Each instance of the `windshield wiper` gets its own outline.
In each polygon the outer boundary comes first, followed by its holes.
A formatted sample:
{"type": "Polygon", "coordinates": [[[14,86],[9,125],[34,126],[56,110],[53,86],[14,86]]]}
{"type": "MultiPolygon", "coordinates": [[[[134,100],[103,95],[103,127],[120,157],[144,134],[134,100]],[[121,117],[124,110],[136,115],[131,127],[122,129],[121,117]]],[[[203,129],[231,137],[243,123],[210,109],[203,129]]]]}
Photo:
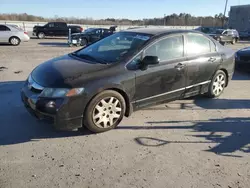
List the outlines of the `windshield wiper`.
{"type": "Polygon", "coordinates": [[[79,58],[88,60],[96,62],[103,64],[108,64],[105,60],[99,59],[96,58],[87,54],[83,54],[79,55],[76,53],[74,52],[70,54],[79,58]]]}

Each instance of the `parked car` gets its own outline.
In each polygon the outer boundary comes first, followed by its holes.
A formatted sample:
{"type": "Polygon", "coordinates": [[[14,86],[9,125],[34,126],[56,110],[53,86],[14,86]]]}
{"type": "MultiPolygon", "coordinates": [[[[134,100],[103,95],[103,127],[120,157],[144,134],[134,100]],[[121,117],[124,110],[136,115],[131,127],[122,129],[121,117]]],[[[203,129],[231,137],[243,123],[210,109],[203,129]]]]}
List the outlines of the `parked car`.
{"type": "Polygon", "coordinates": [[[107,131],[116,127],[122,120],[124,116],[129,116],[132,112],[148,106],[201,94],[205,94],[210,97],[217,97],[221,95],[232,77],[234,71],[235,57],[234,51],[221,45],[211,38],[206,35],[196,31],[143,28],[118,32],[97,42],[87,46],[74,52],[48,61],[35,68],[28,77],[21,91],[22,100],[27,109],[33,114],[40,118],[51,118],[56,128],[60,130],[74,130],[85,126],[90,130],[97,133],[107,131]],[[123,40],[123,39],[134,37],[133,40],[123,40]]]}
{"type": "Polygon", "coordinates": [[[250,39],[250,31],[241,31],[243,32],[239,32],[239,35],[241,39],[250,39]]]}
{"type": "Polygon", "coordinates": [[[108,36],[113,34],[115,31],[114,27],[110,27],[110,29],[102,28],[89,28],[84,31],[85,32],[80,33],[76,33],[72,34],[68,41],[69,46],[74,46],[72,45],[80,46],[84,46],[88,44],[90,44],[108,36]]]}
{"type": "Polygon", "coordinates": [[[216,40],[222,44],[229,42],[232,44],[234,44],[239,41],[240,37],[239,38],[239,34],[236,30],[232,29],[217,29],[215,33],[212,33],[208,35],[212,37],[216,40]]]}
{"type": "Polygon", "coordinates": [[[9,43],[15,46],[19,45],[21,42],[25,42],[29,41],[30,37],[29,38],[27,31],[26,33],[23,29],[10,25],[0,25],[0,43],[9,43]]]}
{"type": "Polygon", "coordinates": [[[244,48],[236,52],[235,58],[236,60],[236,69],[240,69],[249,71],[250,69],[250,47],[245,47],[247,48],[244,48]]]}
{"type": "Polygon", "coordinates": [[[34,26],[33,29],[33,36],[37,36],[40,39],[42,39],[46,37],[47,36],[64,36],[64,37],[69,35],[69,29],[71,29],[71,33],[77,33],[82,32],[83,28],[79,26],[69,25],[69,26],[64,22],[50,22],[43,26],[34,26]]]}

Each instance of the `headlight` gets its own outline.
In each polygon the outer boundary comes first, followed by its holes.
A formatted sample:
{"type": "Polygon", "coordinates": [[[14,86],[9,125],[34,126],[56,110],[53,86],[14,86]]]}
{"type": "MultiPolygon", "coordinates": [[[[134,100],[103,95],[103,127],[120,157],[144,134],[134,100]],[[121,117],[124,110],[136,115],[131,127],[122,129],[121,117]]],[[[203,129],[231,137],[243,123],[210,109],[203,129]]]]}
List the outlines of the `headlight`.
{"type": "Polygon", "coordinates": [[[81,94],[84,90],[84,88],[75,88],[71,89],[61,88],[44,88],[44,89],[41,94],[40,97],[50,97],[55,98],[68,96],[67,97],[75,96],[81,94]]]}
{"type": "Polygon", "coordinates": [[[235,59],[238,60],[239,60],[239,57],[237,53],[235,53],[235,59]]]}

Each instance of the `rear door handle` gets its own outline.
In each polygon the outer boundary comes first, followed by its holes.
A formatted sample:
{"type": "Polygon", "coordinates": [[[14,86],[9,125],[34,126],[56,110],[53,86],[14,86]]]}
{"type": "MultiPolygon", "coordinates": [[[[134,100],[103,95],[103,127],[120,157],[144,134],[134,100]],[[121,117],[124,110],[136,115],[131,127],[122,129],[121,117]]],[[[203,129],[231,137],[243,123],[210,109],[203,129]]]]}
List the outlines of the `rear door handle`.
{"type": "Polygon", "coordinates": [[[210,57],[208,61],[212,62],[216,61],[216,58],[212,57],[210,57]]]}
{"type": "Polygon", "coordinates": [[[184,68],[186,66],[184,64],[180,63],[179,63],[174,67],[178,70],[180,70],[184,68]]]}

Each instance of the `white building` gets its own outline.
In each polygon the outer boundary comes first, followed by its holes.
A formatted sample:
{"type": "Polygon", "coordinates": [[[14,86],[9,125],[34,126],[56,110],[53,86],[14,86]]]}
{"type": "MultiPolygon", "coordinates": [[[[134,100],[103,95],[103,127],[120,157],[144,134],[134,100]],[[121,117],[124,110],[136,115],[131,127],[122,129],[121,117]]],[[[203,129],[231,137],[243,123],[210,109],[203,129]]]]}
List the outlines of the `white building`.
{"type": "Polygon", "coordinates": [[[250,32],[250,3],[249,5],[245,5],[233,6],[232,5],[229,14],[229,20],[228,25],[230,28],[237,29],[239,31],[244,31],[249,30],[250,32]]]}

